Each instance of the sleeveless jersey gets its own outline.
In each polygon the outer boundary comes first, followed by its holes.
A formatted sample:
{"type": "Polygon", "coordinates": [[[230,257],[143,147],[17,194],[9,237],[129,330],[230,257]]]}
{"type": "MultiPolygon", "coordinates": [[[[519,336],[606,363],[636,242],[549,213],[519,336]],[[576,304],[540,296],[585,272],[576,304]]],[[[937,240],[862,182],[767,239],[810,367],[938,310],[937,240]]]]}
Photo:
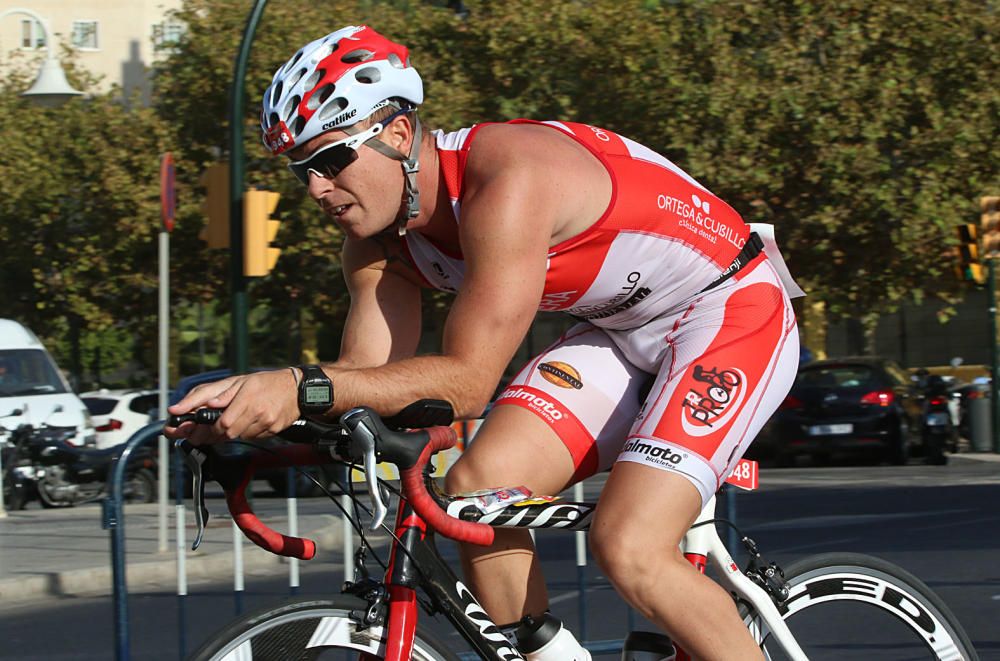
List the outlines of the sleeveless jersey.
{"type": "MultiPolygon", "coordinates": [[[[639,327],[699,293],[731,264],[747,240],[750,229],[736,212],[668,159],[629,139],[604,129],[578,123],[519,120],[510,123],[530,123],[553,127],[583,145],[602,162],[612,181],[611,201],[602,216],[589,229],[549,249],[545,290],[538,309],[545,311],[563,311],[608,329],[623,330],[639,327]]],[[[404,236],[408,255],[430,287],[457,292],[465,270],[462,256],[441,249],[419,233],[411,231],[404,236]]],[[[483,124],[450,133],[435,132],[442,174],[458,224],[462,222],[463,171],[476,134],[483,124]]]]}

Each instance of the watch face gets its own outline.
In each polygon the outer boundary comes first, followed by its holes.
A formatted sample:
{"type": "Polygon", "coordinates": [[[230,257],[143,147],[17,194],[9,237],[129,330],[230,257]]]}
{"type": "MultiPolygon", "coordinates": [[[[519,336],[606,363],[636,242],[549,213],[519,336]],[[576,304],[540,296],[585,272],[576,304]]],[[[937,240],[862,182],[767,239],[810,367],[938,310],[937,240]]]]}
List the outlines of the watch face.
{"type": "Polygon", "coordinates": [[[331,403],[332,397],[332,388],[326,384],[305,385],[304,394],[304,403],[308,405],[321,404],[327,404],[331,403]]]}

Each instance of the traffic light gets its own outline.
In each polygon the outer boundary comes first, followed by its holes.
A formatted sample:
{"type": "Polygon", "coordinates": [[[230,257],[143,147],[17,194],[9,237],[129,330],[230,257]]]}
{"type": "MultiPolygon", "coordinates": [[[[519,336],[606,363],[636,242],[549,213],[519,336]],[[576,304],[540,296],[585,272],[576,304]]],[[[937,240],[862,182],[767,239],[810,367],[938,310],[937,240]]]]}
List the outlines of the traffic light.
{"type": "Polygon", "coordinates": [[[281,222],[270,218],[278,203],[280,195],[274,192],[253,189],[246,191],[244,198],[244,276],[257,277],[267,275],[274,266],[280,253],[280,248],[270,246],[270,242],[275,238],[281,222]]]}
{"type": "Polygon", "coordinates": [[[229,195],[229,167],[227,163],[222,162],[209,165],[202,174],[200,182],[204,187],[206,192],[202,210],[206,218],[206,223],[199,235],[200,239],[206,242],[209,249],[217,249],[228,248],[230,236],[229,225],[230,204],[229,195]]]}
{"type": "Polygon", "coordinates": [[[959,240],[959,254],[960,274],[962,279],[983,285],[984,280],[977,233],[977,225],[970,223],[959,225],[956,229],[959,240]]]}
{"type": "Polygon", "coordinates": [[[984,196],[980,198],[981,208],[981,219],[980,226],[982,241],[982,259],[994,259],[1000,257],[1000,196],[984,196]]]}

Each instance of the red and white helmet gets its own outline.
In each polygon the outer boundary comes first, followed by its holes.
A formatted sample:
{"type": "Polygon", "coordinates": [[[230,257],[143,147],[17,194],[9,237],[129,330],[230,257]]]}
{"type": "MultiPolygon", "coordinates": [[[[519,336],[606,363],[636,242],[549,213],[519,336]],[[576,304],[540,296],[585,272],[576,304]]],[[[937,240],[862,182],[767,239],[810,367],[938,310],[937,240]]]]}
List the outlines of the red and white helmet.
{"type": "Polygon", "coordinates": [[[265,92],[262,105],[261,124],[264,145],[274,154],[280,154],[329,130],[344,128],[364,119],[391,99],[400,98],[416,106],[423,102],[423,86],[420,76],[410,64],[407,47],[388,40],[368,26],[348,26],[306,45],[275,73],[271,84],[265,92]]]}

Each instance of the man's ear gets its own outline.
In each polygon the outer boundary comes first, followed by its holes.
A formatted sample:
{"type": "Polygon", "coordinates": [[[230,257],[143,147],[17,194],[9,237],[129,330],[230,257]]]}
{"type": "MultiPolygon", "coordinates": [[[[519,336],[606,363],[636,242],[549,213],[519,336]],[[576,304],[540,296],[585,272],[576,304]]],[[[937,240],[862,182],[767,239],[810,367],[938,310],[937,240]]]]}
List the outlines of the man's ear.
{"type": "Polygon", "coordinates": [[[384,130],[384,141],[402,153],[408,153],[410,144],[413,137],[413,128],[409,116],[404,115],[394,119],[384,130]]]}

